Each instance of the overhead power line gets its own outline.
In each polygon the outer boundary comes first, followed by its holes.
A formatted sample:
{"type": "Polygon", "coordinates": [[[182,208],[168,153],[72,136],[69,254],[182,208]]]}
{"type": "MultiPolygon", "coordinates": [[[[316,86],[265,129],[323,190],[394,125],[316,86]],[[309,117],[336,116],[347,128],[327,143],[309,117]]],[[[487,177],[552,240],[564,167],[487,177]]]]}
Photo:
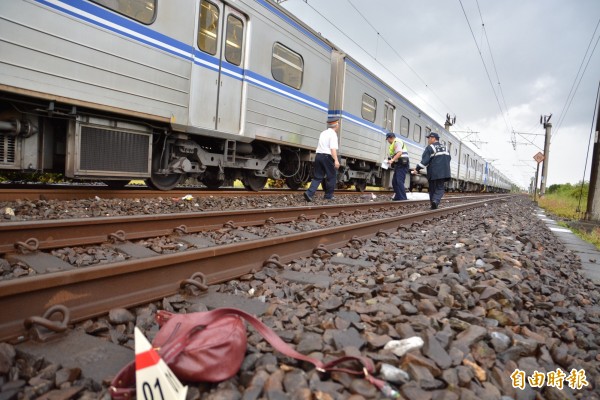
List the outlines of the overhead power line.
{"type": "Polygon", "coordinates": [[[578,71],[575,77],[569,93],[566,100],[562,110],[560,114],[559,120],[555,129],[554,136],[556,136],[569,109],[573,99],[575,95],[588,66],[591,59],[600,39],[600,34],[596,41],[596,43],[590,54],[584,69],[580,76],[581,70],[590,50],[592,44],[597,31],[600,24],[600,19],[599,19],[582,60],[578,71]]]}
{"type": "MultiPolygon", "coordinates": [[[[347,34],[339,28],[332,21],[311,5],[308,1],[304,0],[305,3],[316,13],[320,16],[356,46],[369,56],[380,66],[396,79],[425,104],[441,116],[443,116],[447,113],[443,113],[436,109],[436,107],[431,104],[421,96],[411,86],[406,83],[395,73],[377,59],[376,55],[374,55],[359,44],[347,34]]],[[[447,107],[439,97],[418,74],[381,35],[378,31],[350,1],[348,0],[349,3],[357,12],[369,25],[375,32],[388,46],[408,67],[419,79],[434,95],[442,104],[447,107]]]]}
{"type": "Polygon", "coordinates": [[[479,5],[479,3],[477,0],[477,6],[481,21],[483,34],[484,34],[490,54],[492,64],[497,81],[498,87],[504,108],[506,112],[511,129],[511,140],[514,150],[516,150],[516,139],[514,129],[511,122],[510,117],[509,110],[505,99],[500,80],[493,55],[492,47],[491,47],[483,19],[479,5]]]}
{"type": "Polygon", "coordinates": [[[347,0],[348,2],[354,9],[378,35],[378,38],[381,38],[385,44],[389,47],[400,60],[410,69],[421,82],[446,108],[450,110],[450,107],[446,104],[444,102],[427,83],[410,65],[396,50],[380,33],[377,29],[364,15],[350,0],[347,0]]]}
{"type": "MultiPolygon", "coordinates": [[[[398,57],[418,79],[434,96],[438,101],[451,111],[451,107],[448,106],[416,71],[408,63],[379,31],[374,24],[370,22],[351,0],[347,0],[349,4],[374,32],[377,36],[376,51],[375,55],[368,51],[334,23],[307,0],[301,0],[332,27],[340,33],[372,59],[425,104],[442,117],[444,115],[426,100],[421,97],[415,90],[401,79],[397,74],[392,71],[376,57],[380,50],[379,45],[380,40],[391,49],[394,54],[398,57]]],[[[481,50],[476,41],[464,8],[460,2],[461,6],[482,61],[485,70],[497,103],[508,131],[511,133],[510,142],[516,151],[516,141],[515,132],[510,121],[507,121],[507,116],[510,118],[506,101],[501,85],[499,75],[492,52],[490,41],[486,32],[482,14],[478,4],[479,15],[481,20],[482,30],[485,36],[487,45],[489,49],[492,61],[493,71],[495,75],[498,87],[498,93],[495,89],[481,50]],[[499,92],[501,99],[497,96],[499,92]],[[503,106],[506,111],[503,111],[503,106]]],[[[488,143],[477,140],[465,141],[472,144],[479,148],[478,144],[488,143]]],[[[274,0],[280,2],[284,2],[287,0],[274,0]]]]}
{"type": "MultiPolygon", "coordinates": [[[[475,45],[476,46],[484,68],[495,98],[501,113],[503,119],[508,131],[511,135],[511,140],[513,137],[513,129],[509,125],[507,121],[506,117],[501,105],[489,72],[486,64],[481,50],[478,44],[476,39],[472,28],[465,10],[461,0],[459,0],[464,15],[468,26],[471,32],[475,45]]],[[[516,150],[516,144],[517,143],[513,142],[513,149],[516,150]]]]}

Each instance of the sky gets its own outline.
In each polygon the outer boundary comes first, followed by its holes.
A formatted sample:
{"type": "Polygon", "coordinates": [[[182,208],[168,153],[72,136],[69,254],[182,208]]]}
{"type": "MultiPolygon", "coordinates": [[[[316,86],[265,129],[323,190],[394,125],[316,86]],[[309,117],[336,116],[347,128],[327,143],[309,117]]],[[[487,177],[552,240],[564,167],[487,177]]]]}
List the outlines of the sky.
{"type": "MultiPolygon", "coordinates": [[[[284,0],[280,5],[377,75],[443,126],[447,115],[456,116],[456,123],[449,129],[458,137],[466,142],[520,187],[528,188],[535,176],[537,163],[533,158],[538,152],[544,153],[546,132],[540,121],[541,116],[550,116],[551,132],[546,185],[589,181],[595,129],[596,105],[600,80],[600,0],[369,0],[284,0]]],[[[538,183],[539,188],[543,169],[540,163],[538,183]]]]}

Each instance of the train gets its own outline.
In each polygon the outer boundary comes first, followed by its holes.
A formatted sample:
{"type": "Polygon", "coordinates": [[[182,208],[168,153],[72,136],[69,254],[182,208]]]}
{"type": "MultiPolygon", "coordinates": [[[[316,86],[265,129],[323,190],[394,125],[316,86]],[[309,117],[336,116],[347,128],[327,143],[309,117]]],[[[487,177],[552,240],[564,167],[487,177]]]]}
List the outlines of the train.
{"type": "MultiPolygon", "coordinates": [[[[0,171],[58,172],[71,179],[99,180],[114,188],[122,187],[132,180],[142,180],[152,188],[168,191],[191,178],[214,190],[239,179],[247,190],[261,191],[269,179],[283,180],[290,189],[298,189],[310,182],[317,141],[328,117],[340,117],[339,142],[341,163],[336,184],[362,191],[371,186],[390,188],[392,171],[381,167],[387,151],[386,132],[393,132],[407,143],[412,167],[420,160],[429,132],[437,132],[452,156],[452,178],[447,184],[447,190],[505,192],[511,190],[511,181],[450,131],[448,121],[444,127],[348,54],[271,0],[13,0],[0,3],[0,171]]],[[[407,174],[406,187],[421,190],[428,186],[426,177],[407,174]]]]}

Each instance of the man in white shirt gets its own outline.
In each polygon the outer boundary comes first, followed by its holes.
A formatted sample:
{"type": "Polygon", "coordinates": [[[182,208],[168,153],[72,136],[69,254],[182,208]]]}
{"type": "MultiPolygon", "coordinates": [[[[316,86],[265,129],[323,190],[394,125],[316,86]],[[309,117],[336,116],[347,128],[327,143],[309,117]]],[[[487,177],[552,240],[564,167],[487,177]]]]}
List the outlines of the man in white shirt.
{"type": "Polygon", "coordinates": [[[337,170],[340,166],[337,152],[338,148],[338,140],[337,133],[339,129],[339,117],[329,117],[327,123],[327,129],[320,133],[313,169],[313,179],[310,186],[304,194],[305,200],[310,203],[319,185],[325,178],[325,194],[324,198],[332,201],[334,189],[336,185],[336,178],[337,170]]]}

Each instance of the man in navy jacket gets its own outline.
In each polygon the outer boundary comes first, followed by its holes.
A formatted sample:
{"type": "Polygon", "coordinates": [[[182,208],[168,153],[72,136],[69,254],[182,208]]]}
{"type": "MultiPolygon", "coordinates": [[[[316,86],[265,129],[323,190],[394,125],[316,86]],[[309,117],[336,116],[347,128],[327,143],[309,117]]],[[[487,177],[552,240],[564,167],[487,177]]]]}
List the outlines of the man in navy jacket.
{"type": "Polygon", "coordinates": [[[449,181],[451,177],[450,163],[451,157],[445,145],[439,144],[439,134],[432,132],[427,136],[428,145],[423,152],[421,162],[417,164],[415,170],[411,170],[412,174],[417,174],[420,169],[427,168],[427,177],[429,184],[429,196],[431,205],[431,209],[437,209],[444,194],[445,186],[445,182],[449,181]]]}

